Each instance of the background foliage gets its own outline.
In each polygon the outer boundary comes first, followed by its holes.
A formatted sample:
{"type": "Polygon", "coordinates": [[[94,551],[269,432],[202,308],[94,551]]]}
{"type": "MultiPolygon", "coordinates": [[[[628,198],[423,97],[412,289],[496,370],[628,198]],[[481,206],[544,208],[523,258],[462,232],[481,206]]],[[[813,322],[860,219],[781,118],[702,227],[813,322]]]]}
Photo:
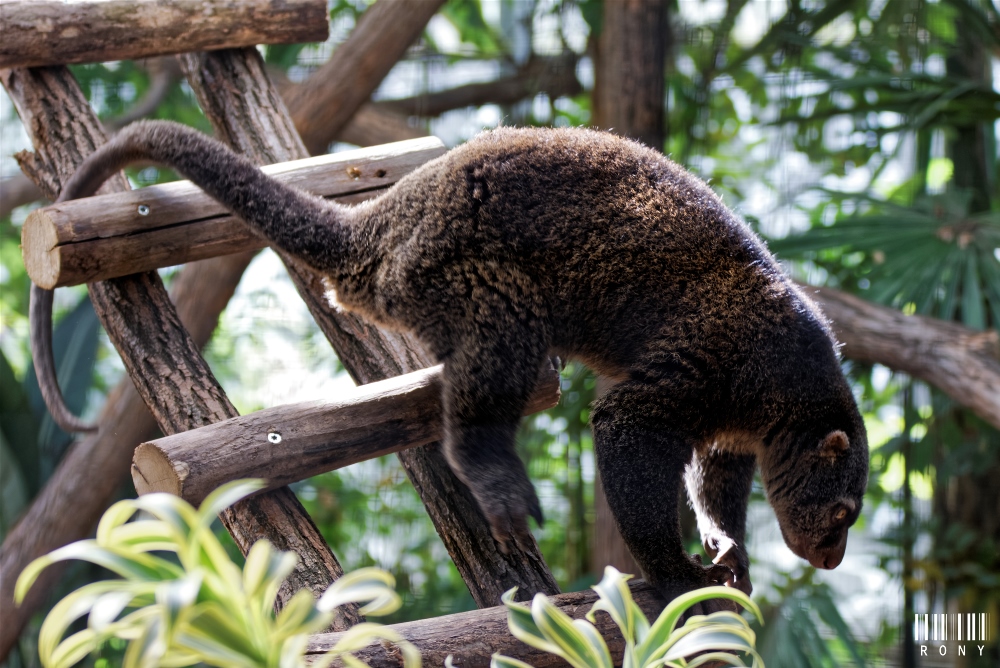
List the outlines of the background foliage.
{"type": "MultiPolygon", "coordinates": [[[[991,0],[675,0],[670,7],[672,42],[667,71],[667,154],[702,176],[764,235],[797,278],[846,290],[907,312],[928,314],[979,329],[1000,327],[1000,192],[997,187],[996,126],[1000,105],[993,69],[1000,49],[1000,11],[991,0]]],[[[989,612],[1000,618],[1000,434],[931,388],[885,369],[847,363],[873,441],[872,480],[864,513],[844,566],[830,574],[814,574],[784,548],[758,486],[751,511],[750,544],[756,591],[768,623],[759,644],[768,666],[908,665],[914,612],[989,612]]],[[[452,145],[495,123],[577,125],[591,122],[594,44],[603,12],[601,0],[451,0],[429,26],[425,38],[385,80],[376,98],[404,98],[509,74],[533,57],[571,55],[584,93],[551,98],[543,92],[518,103],[458,109],[417,122],[452,145]]],[[[396,621],[471,609],[472,601],[395,458],[386,458],[300,483],[295,489],[348,570],[374,564],[393,572],[405,601],[396,621]]],[[[251,267],[206,354],[240,412],[338,391],[338,366],[271,256],[262,255],[251,267]]],[[[595,469],[586,412],[597,385],[589,371],[571,363],[563,372],[563,400],[557,408],[525,421],[519,442],[549,521],[536,535],[558,581],[568,591],[593,584],[604,564],[593,563],[595,469]]],[[[44,480],[68,442],[42,415],[29,367],[26,340],[27,282],[16,245],[27,206],[0,220],[0,500],[0,532],[7,528],[44,480]]],[[[59,291],[63,381],[72,406],[93,412],[122,369],[77,291],[59,291]]],[[[124,62],[72,68],[103,119],[124,114],[150,87],[150,73],[139,64],[124,62]]],[[[293,81],[303,80],[350,30],[367,4],[362,0],[336,0],[331,8],[332,36],[329,44],[266,48],[266,61],[293,81]]],[[[185,84],[174,86],[153,115],[209,129],[185,84]]],[[[9,155],[26,142],[7,98],[2,98],[3,177],[16,172],[9,155]]],[[[140,185],[173,177],[150,168],[131,174],[140,185]]],[[[994,641],[983,659],[965,665],[999,665],[1000,651],[994,641]]],[[[30,639],[9,666],[33,665],[30,639]]]]}

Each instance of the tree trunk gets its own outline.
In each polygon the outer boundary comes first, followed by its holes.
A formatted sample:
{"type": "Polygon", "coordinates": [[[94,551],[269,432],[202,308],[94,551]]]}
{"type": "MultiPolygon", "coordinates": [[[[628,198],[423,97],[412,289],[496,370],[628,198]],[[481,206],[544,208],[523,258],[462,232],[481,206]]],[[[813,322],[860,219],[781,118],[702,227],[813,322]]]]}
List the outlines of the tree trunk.
{"type": "MultiPolygon", "coordinates": [[[[665,140],[665,57],[672,43],[667,18],[667,3],[663,0],[605,0],[601,32],[591,46],[595,52],[595,85],[592,99],[594,126],[637,140],[662,152],[665,140]]],[[[639,570],[627,549],[615,523],[598,476],[595,480],[595,521],[592,539],[591,569],[598,578],[606,565],[613,565],[622,572],[639,575],[639,570]]],[[[598,381],[598,397],[606,384],[598,381]]]]}
{"type": "Polygon", "coordinates": [[[596,43],[595,84],[593,99],[593,125],[637,140],[662,152],[665,139],[665,57],[672,44],[667,18],[667,3],[663,0],[614,0],[604,2],[603,24],[596,43]]]}

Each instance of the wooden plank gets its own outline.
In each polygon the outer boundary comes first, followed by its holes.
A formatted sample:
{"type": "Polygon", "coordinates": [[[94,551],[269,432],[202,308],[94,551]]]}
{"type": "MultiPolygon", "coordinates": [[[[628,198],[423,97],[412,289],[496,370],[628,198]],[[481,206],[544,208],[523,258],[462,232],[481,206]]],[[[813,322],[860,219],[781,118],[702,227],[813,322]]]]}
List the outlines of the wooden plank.
{"type": "MultiPolygon", "coordinates": [[[[233,253],[263,248],[267,244],[219,203],[189,181],[180,181],[113,195],[92,197],[56,204],[31,212],[22,229],[22,250],[27,271],[37,286],[50,288],[81,284],[233,253]]],[[[422,138],[375,147],[270,165],[262,169],[279,180],[324,197],[345,198],[355,201],[376,195],[414,169],[445,152],[442,142],[435,138],[422,138]]]]}
{"type": "MultiPolygon", "coordinates": [[[[139,494],[159,491],[173,493],[196,505],[216,487],[239,478],[257,477],[267,479],[269,490],[361,461],[434,442],[442,437],[441,365],[357,388],[334,401],[314,401],[275,407],[142,444],[136,449],[133,460],[133,480],[139,494]]],[[[555,406],[559,398],[559,376],[549,365],[542,372],[525,414],[529,414],[555,406]]]]}
{"type": "MultiPolygon", "coordinates": [[[[178,60],[206,116],[211,122],[217,138],[261,165],[279,163],[308,157],[281,100],[266,74],[262,57],[257,49],[249,47],[180,55],[178,60]]],[[[245,499],[222,512],[220,518],[244,556],[256,541],[267,538],[277,549],[295,552],[299,559],[292,572],[279,588],[276,606],[278,610],[301,589],[307,589],[316,598],[343,574],[343,568],[291,488],[285,487],[245,499]]],[[[340,607],[329,627],[330,632],[346,630],[363,619],[355,603],[340,607]]]]}
{"type": "MultiPolygon", "coordinates": [[[[456,668],[489,668],[492,654],[496,652],[525,662],[536,668],[561,668],[567,665],[560,657],[534,648],[514,638],[508,630],[506,607],[497,606],[489,608],[386,626],[414,644],[421,654],[424,666],[443,666],[446,658],[451,655],[456,668]]],[[[550,596],[550,601],[573,619],[582,619],[598,599],[593,590],[550,596]]],[[[400,668],[401,662],[393,646],[386,643],[373,643],[355,654],[372,668],[400,668]]],[[[634,600],[652,622],[665,605],[658,594],[642,580],[630,580],[629,585],[634,600]]],[[[622,636],[608,614],[601,612],[596,617],[596,627],[606,641],[615,666],[621,666],[625,644],[622,636]]],[[[308,646],[307,662],[331,648],[344,636],[341,632],[313,635],[308,646]]]]}
{"type": "Polygon", "coordinates": [[[242,0],[238,2],[222,0],[76,0],[70,3],[59,0],[3,0],[0,5],[0,68],[28,67],[134,59],[167,54],[258,45],[326,41],[329,32],[325,0],[242,0]]]}

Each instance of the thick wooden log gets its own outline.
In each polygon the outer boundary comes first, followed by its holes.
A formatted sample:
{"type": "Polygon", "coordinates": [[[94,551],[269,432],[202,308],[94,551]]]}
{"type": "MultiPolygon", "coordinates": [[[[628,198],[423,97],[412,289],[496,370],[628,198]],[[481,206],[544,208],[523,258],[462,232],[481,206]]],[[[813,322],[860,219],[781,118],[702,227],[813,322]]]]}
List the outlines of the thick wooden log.
{"type": "Polygon", "coordinates": [[[71,3],[59,0],[23,0],[0,2],[0,68],[28,67],[134,59],[166,54],[270,44],[326,41],[329,33],[326,2],[322,0],[242,0],[238,2],[219,0],[80,0],[71,3]]]}
{"type": "MultiPolygon", "coordinates": [[[[451,654],[455,668],[488,668],[494,651],[526,662],[536,668],[567,666],[559,657],[533,648],[514,638],[508,630],[506,607],[499,606],[387,626],[415,645],[420,652],[424,666],[443,666],[446,658],[451,654]]],[[[593,590],[552,596],[550,600],[573,619],[582,619],[598,598],[593,590]]],[[[359,658],[373,668],[400,668],[402,663],[393,646],[375,643],[357,652],[359,658]]],[[[664,606],[663,600],[643,580],[633,580],[628,582],[634,599],[650,620],[654,620],[664,606]]],[[[624,649],[624,639],[608,614],[602,612],[596,616],[596,626],[607,643],[615,665],[621,666],[624,649]]],[[[331,648],[342,636],[341,632],[315,635],[310,640],[307,656],[316,657],[331,648]]]]}
{"type": "MultiPolygon", "coordinates": [[[[441,438],[441,365],[360,387],[333,401],[315,401],[279,406],[142,444],[136,449],[133,460],[133,479],[138,493],[169,492],[198,505],[215,487],[240,478],[257,477],[266,479],[269,490],[361,461],[434,442],[441,438]]],[[[527,414],[550,408],[559,401],[559,378],[555,370],[548,366],[539,377],[539,382],[526,409],[527,414]]]]}
{"type": "MultiPolygon", "coordinates": [[[[187,180],[111,195],[92,197],[51,205],[30,213],[22,231],[22,247],[27,273],[38,286],[50,288],[81,284],[264,247],[267,243],[224,207],[187,180]]],[[[406,174],[446,150],[437,138],[422,138],[376,147],[271,165],[261,169],[281,181],[325,197],[374,196],[406,174]]]]}
{"type": "MultiPolygon", "coordinates": [[[[181,55],[178,59],[203,111],[215,130],[217,138],[261,165],[278,163],[309,157],[277,92],[267,78],[260,53],[253,47],[181,55]]],[[[266,538],[278,549],[295,552],[300,558],[293,571],[278,590],[278,608],[303,587],[318,597],[344,570],[291,489],[284,487],[243,500],[220,513],[220,519],[244,555],[258,539],[266,538]]],[[[340,607],[328,630],[345,631],[362,619],[357,605],[351,604],[340,607]]]]}

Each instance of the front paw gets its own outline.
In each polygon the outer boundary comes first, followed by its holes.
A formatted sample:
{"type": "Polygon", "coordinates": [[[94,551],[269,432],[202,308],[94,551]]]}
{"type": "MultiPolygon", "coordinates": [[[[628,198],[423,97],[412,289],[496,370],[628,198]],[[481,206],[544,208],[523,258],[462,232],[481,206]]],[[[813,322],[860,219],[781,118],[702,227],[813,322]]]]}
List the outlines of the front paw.
{"type": "MultiPolygon", "coordinates": [[[[713,586],[725,586],[732,577],[732,573],[728,566],[716,564],[702,565],[701,557],[696,555],[685,555],[683,559],[676,563],[675,571],[665,578],[647,578],[650,583],[661,593],[668,602],[681,595],[701,588],[713,586]]],[[[739,612],[741,608],[736,602],[728,599],[709,599],[690,606],[684,614],[682,619],[686,620],[695,615],[706,615],[721,611],[739,612]]]]}
{"type": "Polygon", "coordinates": [[[727,536],[723,535],[711,535],[704,538],[703,544],[707,554],[712,558],[714,564],[728,568],[729,573],[724,584],[730,587],[736,588],[749,596],[753,590],[749,575],[749,558],[743,545],[737,543],[727,536]]]}

